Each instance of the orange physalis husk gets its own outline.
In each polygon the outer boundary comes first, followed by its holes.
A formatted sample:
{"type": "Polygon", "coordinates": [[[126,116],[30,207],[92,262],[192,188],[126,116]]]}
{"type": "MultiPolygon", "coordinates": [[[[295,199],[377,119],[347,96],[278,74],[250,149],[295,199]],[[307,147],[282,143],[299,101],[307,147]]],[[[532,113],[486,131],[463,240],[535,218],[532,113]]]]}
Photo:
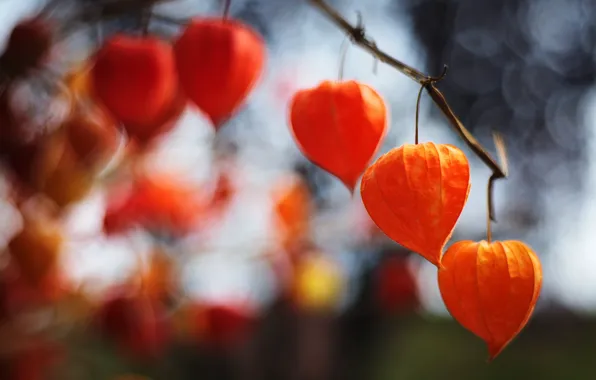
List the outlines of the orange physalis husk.
{"type": "Polygon", "coordinates": [[[65,133],[57,133],[44,142],[34,158],[33,171],[31,181],[34,189],[50,198],[58,207],[62,208],[81,200],[88,194],[94,183],[94,172],[84,166],[81,158],[77,157],[77,153],[65,133]]]}
{"type": "Polygon", "coordinates": [[[389,237],[406,248],[418,253],[436,266],[440,266],[440,260],[443,249],[452,234],[453,230],[467,200],[470,189],[470,168],[467,158],[461,150],[451,145],[428,142],[414,145],[408,144],[393,149],[381,157],[367,169],[362,179],[361,188],[362,199],[367,211],[377,226],[389,237]]]}
{"type": "Polygon", "coordinates": [[[379,149],[387,130],[387,109],[383,98],[370,86],[354,81],[324,81],[316,87],[297,91],[290,103],[290,125],[294,138],[303,154],[313,163],[340,179],[350,191],[354,190],[357,181],[379,149]]]}
{"type": "Polygon", "coordinates": [[[69,144],[70,145],[79,164],[93,172],[98,172],[104,168],[116,152],[118,148],[119,139],[119,135],[115,121],[111,120],[108,115],[98,109],[91,111],[83,111],[74,112],[72,116],[62,126],[69,144]]]}
{"type": "Polygon", "coordinates": [[[310,220],[313,208],[312,199],[310,191],[304,180],[297,176],[293,177],[288,176],[283,178],[275,187],[273,191],[274,205],[275,225],[282,248],[288,253],[306,239],[310,226],[310,220]]]}
{"type": "Polygon", "coordinates": [[[140,274],[139,274],[141,282],[141,290],[147,298],[161,302],[169,300],[168,299],[175,290],[176,284],[176,276],[174,264],[167,254],[159,250],[152,253],[150,260],[140,274]]]}
{"type": "Polygon", "coordinates": [[[129,137],[142,147],[144,147],[159,136],[163,135],[172,130],[176,125],[181,116],[186,109],[187,103],[187,98],[179,87],[174,98],[171,101],[154,120],[146,123],[142,123],[128,122],[123,125],[129,137]]]}
{"type": "Polygon", "coordinates": [[[455,243],[447,250],[442,261],[443,266],[438,273],[439,286],[444,303],[451,314],[461,325],[485,341],[488,346],[489,360],[493,360],[526,325],[533,311],[541,290],[542,280],[541,262],[529,246],[519,241],[487,242],[460,241],[455,243]]]}
{"type": "Polygon", "coordinates": [[[110,195],[104,221],[104,231],[108,234],[116,234],[124,232],[137,225],[150,230],[165,230],[175,235],[185,234],[193,230],[201,220],[207,210],[208,205],[204,193],[195,185],[168,173],[148,173],[137,176],[131,189],[122,189],[116,188],[110,195]]]}
{"type": "Polygon", "coordinates": [[[90,86],[94,94],[114,117],[123,123],[129,135],[134,139],[138,134],[144,141],[148,136],[154,136],[153,129],[161,129],[161,122],[165,115],[173,106],[179,96],[178,81],[172,48],[169,44],[154,37],[140,37],[121,35],[116,35],[106,42],[96,54],[90,74],[90,86]]]}
{"type": "Polygon", "coordinates": [[[215,128],[219,128],[223,122],[235,113],[255,86],[262,73],[265,62],[266,50],[263,38],[249,26],[238,21],[218,18],[197,18],[190,23],[175,43],[174,48],[180,81],[188,98],[203,112],[209,117],[215,128]]]}

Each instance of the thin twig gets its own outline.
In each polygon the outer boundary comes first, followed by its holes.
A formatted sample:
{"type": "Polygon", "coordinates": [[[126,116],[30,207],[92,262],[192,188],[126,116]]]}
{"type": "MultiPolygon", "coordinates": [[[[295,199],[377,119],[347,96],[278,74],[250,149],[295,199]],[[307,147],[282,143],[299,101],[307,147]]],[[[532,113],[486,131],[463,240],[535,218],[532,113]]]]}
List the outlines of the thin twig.
{"type": "Polygon", "coordinates": [[[349,47],[347,38],[346,40],[345,38],[341,45],[340,50],[340,57],[338,73],[338,81],[342,81],[343,79],[344,70],[347,53],[348,47],[349,47]]]}
{"type": "MultiPolygon", "coordinates": [[[[507,177],[507,168],[499,165],[486,150],[465,127],[461,121],[456,116],[447,102],[443,94],[435,87],[435,83],[441,80],[446,74],[446,65],[442,74],[438,77],[430,77],[411,67],[393,57],[379,49],[376,44],[371,38],[366,36],[363,26],[354,26],[343,17],[332,7],[323,0],[307,0],[314,6],[318,8],[332,21],[341,29],[350,36],[353,43],[359,46],[383,62],[396,69],[421,85],[425,88],[431,98],[448,120],[451,125],[470,148],[492,171],[491,182],[498,179],[507,177]]],[[[495,220],[492,204],[489,207],[491,220],[495,220]]],[[[492,203],[492,195],[488,201],[492,203]]],[[[502,152],[499,152],[500,157],[502,152]]]]}
{"type": "Polygon", "coordinates": [[[362,27],[354,27],[338,13],[335,9],[330,6],[323,0],[307,0],[315,6],[322,10],[332,21],[349,35],[354,43],[367,51],[381,61],[397,69],[413,80],[423,84],[428,79],[426,75],[394,58],[388,54],[378,49],[375,42],[366,36],[362,27]]]}

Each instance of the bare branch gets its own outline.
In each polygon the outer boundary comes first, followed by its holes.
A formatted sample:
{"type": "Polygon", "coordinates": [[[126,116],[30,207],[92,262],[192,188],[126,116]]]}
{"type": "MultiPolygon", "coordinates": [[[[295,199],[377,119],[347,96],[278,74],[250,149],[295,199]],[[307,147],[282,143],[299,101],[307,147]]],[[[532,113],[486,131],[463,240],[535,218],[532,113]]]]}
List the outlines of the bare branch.
{"type": "MultiPolygon", "coordinates": [[[[507,161],[505,155],[505,147],[500,137],[495,137],[498,153],[501,160],[500,165],[465,127],[452,110],[444,96],[434,85],[446,75],[446,65],[442,74],[437,77],[430,77],[409,66],[380,50],[371,38],[366,36],[363,25],[353,26],[324,0],[307,0],[321,11],[342,30],[349,35],[353,43],[359,46],[377,58],[423,86],[437,106],[445,116],[451,125],[470,148],[492,171],[489,188],[489,195],[492,191],[492,184],[494,180],[507,177],[507,161]]],[[[491,221],[495,219],[492,203],[492,194],[488,198],[491,221]]]]}
{"type": "Polygon", "coordinates": [[[395,68],[418,83],[423,84],[428,78],[426,75],[394,58],[388,54],[378,49],[375,42],[366,36],[363,26],[353,26],[338,13],[335,9],[330,6],[323,0],[307,0],[315,6],[322,10],[334,23],[348,34],[354,43],[367,51],[381,61],[395,68]]]}

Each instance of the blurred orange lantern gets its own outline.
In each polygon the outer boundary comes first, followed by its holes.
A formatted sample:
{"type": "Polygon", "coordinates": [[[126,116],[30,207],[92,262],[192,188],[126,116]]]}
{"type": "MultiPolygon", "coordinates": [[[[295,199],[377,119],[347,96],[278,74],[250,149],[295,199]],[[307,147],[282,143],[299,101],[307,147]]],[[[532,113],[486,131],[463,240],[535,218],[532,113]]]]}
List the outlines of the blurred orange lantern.
{"type": "Polygon", "coordinates": [[[387,130],[387,111],[385,103],[381,96],[370,86],[354,81],[324,81],[316,87],[298,91],[290,102],[290,125],[295,139],[303,154],[315,164],[340,179],[350,191],[354,190],[358,179],[379,149],[387,130]]]}
{"type": "Polygon", "coordinates": [[[273,192],[274,202],[274,211],[281,242],[283,247],[286,251],[290,251],[306,239],[306,236],[309,230],[309,224],[313,207],[309,188],[300,177],[285,177],[275,186],[273,192]]]}
{"type": "Polygon", "coordinates": [[[194,335],[198,341],[203,342],[214,347],[223,348],[240,343],[248,336],[254,323],[254,319],[251,311],[242,305],[230,303],[213,303],[211,304],[199,304],[194,306],[194,335]]]}
{"type": "Polygon", "coordinates": [[[415,145],[408,144],[393,149],[381,157],[367,169],[362,179],[361,188],[362,199],[367,211],[377,226],[389,237],[403,246],[421,255],[433,264],[439,266],[443,249],[450,237],[467,200],[471,185],[469,163],[463,152],[454,146],[429,142],[415,145]]]}
{"type": "Polygon", "coordinates": [[[92,64],[88,62],[84,62],[79,64],[72,70],[66,73],[63,81],[67,89],[73,96],[79,100],[89,100],[93,94],[92,87],[92,82],[90,77],[92,64]]]}
{"type": "Polygon", "coordinates": [[[128,122],[124,123],[124,127],[129,137],[131,138],[142,147],[152,141],[159,136],[164,134],[173,129],[185,110],[187,105],[187,99],[181,89],[177,89],[176,94],[172,100],[154,120],[146,122],[128,122]]]}
{"type": "Polygon", "coordinates": [[[32,177],[30,181],[34,189],[44,194],[54,201],[58,207],[64,207],[80,200],[86,196],[93,186],[95,177],[95,173],[83,166],[80,159],[70,143],[67,139],[64,133],[59,132],[44,140],[36,154],[32,168],[32,177]]]}
{"type": "MultiPolygon", "coordinates": [[[[101,147],[104,151],[98,150],[87,155],[80,156],[75,150],[65,131],[60,130],[37,140],[21,144],[17,143],[3,151],[2,160],[10,170],[9,175],[22,195],[42,193],[50,199],[60,208],[65,207],[80,200],[87,195],[94,183],[95,176],[111,149],[106,146],[101,147]]],[[[103,143],[97,140],[98,147],[103,143]]]]}
{"type": "MultiPolygon", "coordinates": [[[[11,261],[7,266],[0,271],[0,325],[16,316],[17,318],[21,312],[37,308],[58,301],[63,294],[64,288],[56,268],[52,268],[43,278],[36,282],[31,282],[31,280],[23,275],[14,261],[11,261]]],[[[0,343],[0,351],[2,351],[1,342],[0,343]]]]}
{"type": "Polygon", "coordinates": [[[63,348],[57,344],[43,341],[36,339],[34,341],[25,343],[26,347],[18,350],[10,355],[11,356],[8,380],[42,380],[47,378],[48,374],[64,357],[63,348]]]}
{"type": "Polygon", "coordinates": [[[409,261],[407,257],[391,257],[381,261],[377,280],[377,299],[381,308],[386,311],[391,312],[409,312],[415,310],[419,305],[419,298],[417,282],[409,261]]]}
{"type": "Polygon", "coordinates": [[[261,36],[249,26],[235,20],[223,20],[219,18],[197,18],[190,23],[175,43],[174,48],[180,81],[189,99],[203,112],[210,118],[216,129],[239,108],[256,84],[263,70],[266,52],[264,42],[261,36]]]}
{"type": "Polygon", "coordinates": [[[193,229],[205,212],[207,201],[202,191],[197,187],[171,175],[153,173],[140,175],[135,181],[130,189],[116,189],[112,194],[104,219],[104,231],[109,234],[123,232],[135,226],[139,226],[150,229],[166,230],[174,234],[184,234],[193,229]]]}
{"type": "Polygon", "coordinates": [[[115,125],[106,115],[94,110],[85,110],[76,103],[69,117],[56,130],[28,137],[23,126],[28,122],[22,111],[10,103],[10,91],[0,93],[0,125],[6,128],[6,139],[0,139],[0,150],[3,155],[2,159],[9,168],[18,185],[32,193],[39,192],[43,193],[55,202],[60,208],[80,200],[88,193],[93,184],[95,176],[117,149],[118,135],[115,125]]]}
{"type": "Polygon", "coordinates": [[[447,250],[442,261],[443,267],[439,269],[438,276],[439,286],[444,303],[453,317],[464,327],[482,339],[487,343],[490,359],[494,359],[526,325],[533,311],[541,290],[542,280],[541,262],[531,248],[519,241],[487,242],[460,241],[455,243],[447,250]]]}
{"type": "Polygon", "coordinates": [[[138,293],[129,293],[124,289],[119,289],[108,298],[98,311],[97,322],[101,332],[114,341],[128,354],[140,358],[148,358],[155,357],[161,354],[168,342],[170,332],[166,316],[159,303],[154,302],[138,293]]]}
{"type": "Polygon", "coordinates": [[[170,258],[164,252],[157,250],[152,253],[147,266],[140,273],[141,279],[142,293],[150,299],[159,302],[165,301],[170,294],[175,290],[175,279],[174,264],[170,258]]]}
{"type": "Polygon", "coordinates": [[[77,162],[91,171],[101,170],[117,150],[119,141],[119,136],[116,123],[105,114],[97,110],[94,112],[90,111],[86,112],[78,112],[65,122],[62,127],[66,135],[65,137],[70,145],[77,159],[77,162]]]}
{"type": "Polygon", "coordinates": [[[169,121],[171,110],[178,107],[181,95],[179,91],[174,57],[171,46],[165,42],[153,37],[142,37],[128,36],[119,34],[113,37],[105,43],[95,56],[93,65],[91,69],[91,87],[95,95],[117,120],[122,122],[131,138],[144,142],[164,131],[163,124],[169,121]]]}
{"type": "Polygon", "coordinates": [[[208,207],[210,216],[216,216],[222,214],[220,213],[228,207],[237,190],[234,185],[231,176],[231,172],[223,171],[217,178],[215,185],[215,188],[208,203],[208,207]]]}
{"type": "Polygon", "coordinates": [[[53,32],[52,27],[47,20],[40,17],[36,17],[20,21],[13,29],[8,39],[5,50],[0,57],[0,71],[11,78],[20,77],[29,74],[32,70],[39,69],[45,62],[50,52],[53,41],[53,32]]]}
{"type": "Polygon", "coordinates": [[[57,263],[63,244],[63,234],[57,222],[42,214],[34,211],[22,212],[23,220],[23,228],[8,244],[10,255],[17,265],[20,273],[31,285],[40,285],[46,277],[52,274],[55,270],[57,263]]]}

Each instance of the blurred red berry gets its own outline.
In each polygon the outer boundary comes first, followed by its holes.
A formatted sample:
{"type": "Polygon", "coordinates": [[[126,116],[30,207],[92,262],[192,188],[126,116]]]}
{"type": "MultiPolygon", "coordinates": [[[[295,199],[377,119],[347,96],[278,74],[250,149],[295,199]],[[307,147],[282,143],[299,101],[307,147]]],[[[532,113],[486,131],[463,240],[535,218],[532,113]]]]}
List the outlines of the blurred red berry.
{"type": "Polygon", "coordinates": [[[404,313],[413,311],[418,307],[420,303],[416,279],[407,257],[391,257],[381,261],[378,275],[377,294],[379,305],[384,311],[391,312],[404,313]]]}
{"type": "Polygon", "coordinates": [[[169,335],[169,330],[166,317],[159,303],[154,302],[140,294],[129,294],[119,290],[113,295],[101,306],[97,316],[97,321],[100,332],[113,341],[126,353],[136,358],[149,358],[159,356],[163,351],[167,343],[169,335]]]}
{"type": "Polygon", "coordinates": [[[224,304],[209,304],[205,305],[197,305],[195,309],[195,333],[198,340],[214,347],[222,348],[239,343],[246,339],[253,326],[254,320],[250,311],[241,306],[224,304]]]}

